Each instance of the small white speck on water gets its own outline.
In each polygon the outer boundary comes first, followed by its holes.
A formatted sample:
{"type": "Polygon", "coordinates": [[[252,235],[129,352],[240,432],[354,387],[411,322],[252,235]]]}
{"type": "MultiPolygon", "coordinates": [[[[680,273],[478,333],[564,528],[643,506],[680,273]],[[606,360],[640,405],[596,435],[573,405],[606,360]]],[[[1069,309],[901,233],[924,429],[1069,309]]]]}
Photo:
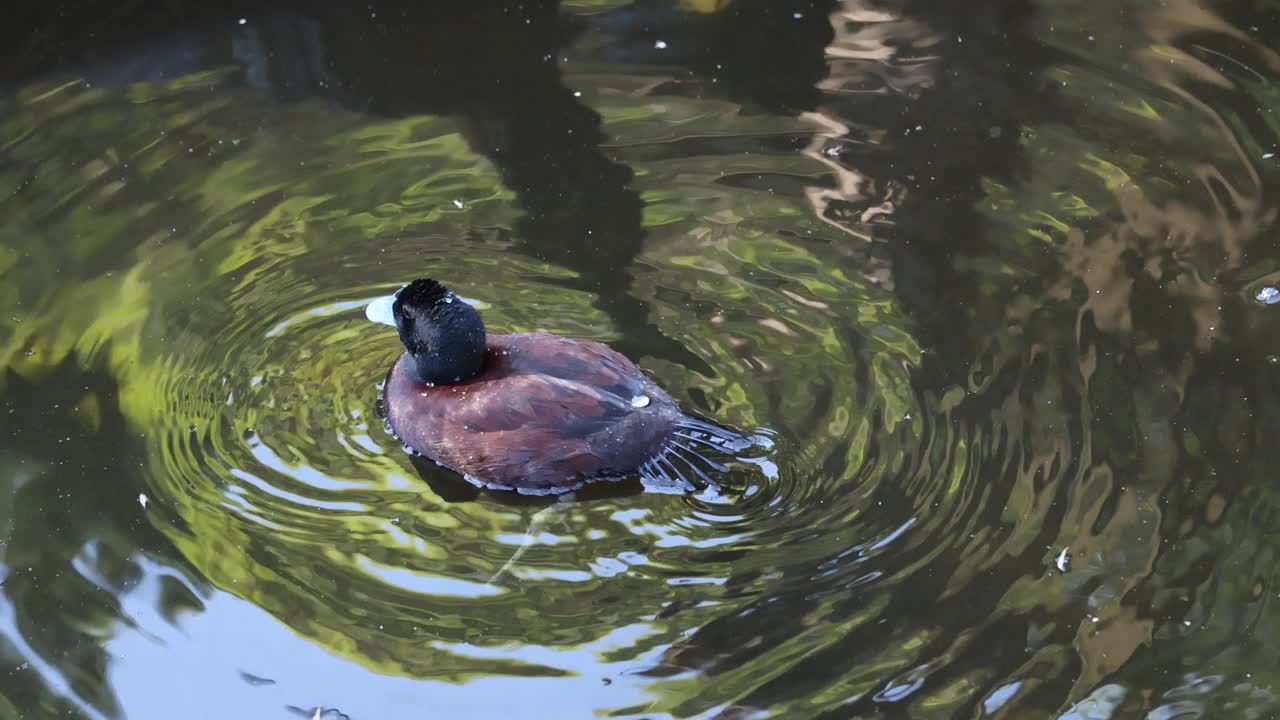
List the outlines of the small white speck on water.
{"type": "Polygon", "coordinates": [[[1262,156],[1263,159],[1270,159],[1274,157],[1275,157],[1275,153],[1273,153],[1267,152],[1269,153],[1264,153],[1262,156]]]}
{"type": "Polygon", "coordinates": [[[637,395],[631,399],[631,406],[638,408],[642,408],[648,406],[650,403],[650,398],[645,395],[637,395]]]}
{"type": "Polygon", "coordinates": [[[1060,573],[1065,573],[1069,571],[1071,563],[1071,558],[1068,547],[1064,547],[1057,557],[1055,559],[1055,564],[1060,573]]]}
{"type": "Polygon", "coordinates": [[[139,504],[145,509],[149,500],[145,494],[139,494],[138,499],[139,504]]]}
{"type": "Polygon", "coordinates": [[[798,20],[803,18],[803,13],[799,12],[794,12],[792,16],[794,20],[795,19],[798,20]]]}
{"type": "Polygon", "coordinates": [[[452,201],[452,202],[456,208],[461,209],[465,207],[463,201],[456,199],[452,201]]]}
{"type": "Polygon", "coordinates": [[[239,25],[243,25],[247,24],[247,19],[245,18],[240,18],[238,22],[239,25]]]}
{"type": "Polygon", "coordinates": [[[573,94],[574,97],[580,97],[582,96],[582,92],[580,91],[574,91],[573,94]]]}
{"type": "Polygon", "coordinates": [[[666,49],[668,46],[666,42],[661,40],[655,41],[654,47],[657,49],[666,49]]]}

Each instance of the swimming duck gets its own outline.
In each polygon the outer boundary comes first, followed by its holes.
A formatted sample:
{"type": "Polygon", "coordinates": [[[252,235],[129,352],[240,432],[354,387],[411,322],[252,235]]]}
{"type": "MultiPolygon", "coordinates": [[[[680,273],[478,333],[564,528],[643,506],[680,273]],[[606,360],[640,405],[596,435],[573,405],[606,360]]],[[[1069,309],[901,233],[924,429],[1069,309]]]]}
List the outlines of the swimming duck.
{"type": "Polygon", "coordinates": [[[394,296],[373,301],[365,309],[369,319],[396,327],[404,351],[388,373],[382,401],[390,430],[407,448],[459,473],[475,485],[530,494],[559,494],[596,480],[615,480],[636,474],[687,491],[695,489],[690,477],[715,485],[698,464],[723,472],[727,469],[694,449],[700,445],[725,452],[745,441],[736,433],[685,415],[670,396],[624,356],[601,343],[544,333],[488,334],[479,311],[436,280],[421,277],[400,289],[394,296]]]}

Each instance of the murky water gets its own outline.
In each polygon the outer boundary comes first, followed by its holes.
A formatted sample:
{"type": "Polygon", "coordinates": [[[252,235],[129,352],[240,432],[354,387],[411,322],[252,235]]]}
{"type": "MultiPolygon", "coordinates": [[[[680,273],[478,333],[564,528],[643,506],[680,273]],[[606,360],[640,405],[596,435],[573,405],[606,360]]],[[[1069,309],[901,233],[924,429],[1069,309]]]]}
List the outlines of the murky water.
{"type": "Polygon", "coordinates": [[[1267,289],[1280,284],[1275,228],[1280,60],[1275,9],[1245,2],[689,2],[680,4],[605,2],[454,8],[387,2],[348,10],[273,10],[128,21],[61,20],[58,43],[34,32],[10,62],[0,113],[0,570],[0,718],[322,717],[753,718],[1262,718],[1280,715],[1274,551],[1280,334],[1267,289]],[[737,463],[721,490],[681,497],[613,489],[561,504],[478,491],[403,452],[378,417],[378,388],[400,348],[393,332],[364,320],[363,303],[429,273],[481,306],[493,332],[540,330],[605,341],[634,359],[690,411],[768,439],[773,447],[737,463]]]}

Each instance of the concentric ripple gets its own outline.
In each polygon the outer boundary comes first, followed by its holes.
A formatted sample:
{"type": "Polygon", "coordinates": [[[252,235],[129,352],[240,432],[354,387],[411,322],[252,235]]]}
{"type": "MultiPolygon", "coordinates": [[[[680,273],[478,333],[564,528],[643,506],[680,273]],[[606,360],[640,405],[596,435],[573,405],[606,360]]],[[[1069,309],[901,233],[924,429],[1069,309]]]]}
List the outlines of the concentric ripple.
{"type": "MultiPolygon", "coordinates": [[[[149,403],[156,454],[151,478],[166,513],[173,513],[180,543],[220,585],[264,605],[316,638],[356,637],[359,647],[380,648],[376,666],[418,675],[446,665],[452,676],[499,673],[560,675],[570,669],[514,654],[475,656],[474,647],[574,646],[611,635],[621,627],[649,627],[632,651],[613,650],[619,662],[682,625],[656,621],[653,614],[671,603],[714,606],[722,602],[725,581],[747,572],[812,566],[854,545],[888,544],[902,531],[863,516],[884,472],[864,453],[881,452],[885,425],[912,439],[913,397],[884,396],[882,387],[909,388],[907,373],[919,353],[899,329],[886,295],[862,281],[834,277],[800,244],[749,236],[751,220],[739,224],[740,236],[704,239],[696,263],[683,263],[659,242],[640,260],[651,267],[636,286],[668,333],[717,370],[712,376],[654,358],[639,360],[693,412],[756,434],[771,450],[741,458],[721,490],[683,498],[647,494],[558,505],[521,504],[501,495],[448,503],[427,483],[449,483],[448,472],[415,464],[384,428],[376,408],[380,383],[400,350],[393,332],[364,320],[363,305],[426,267],[445,268],[452,287],[483,307],[492,330],[535,329],[610,341],[608,321],[590,310],[589,298],[555,287],[544,269],[508,259],[509,247],[493,232],[476,231],[464,239],[401,236],[377,247],[378,266],[357,272],[360,256],[339,245],[236,269],[167,309],[184,323],[176,340],[151,366],[146,383],[163,403],[149,403]],[[864,329],[846,326],[858,306],[869,321],[864,329]],[[745,282],[751,253],[760,283],[745,282]],[[603,616],[583,610],[609,605],[603,616]],[[784,263],[791,277],[769,268],[784,263]],[[357,276],[385,279],[355,284],[357,276]]],[[[795,581],[775,579],[760,586],[775,594],[795,581]]]]}
{"type": "MultiPolygon", "coordinates": [[[[129,299],[132,346],[114,338],[102,347],[125,380],[121,402],[150,447],[151,515],[213,583],[262,606],[307,636],[384,672],[453,679],[494,673],[556,675],[574,671],[532,648],[571,649],[633,627],[631,642],[610,649],[610,660],[632,668],[725,605],[794,590],[844,587],[867,574],[847,553],[874,555],[923,532],[925,517],[884,511],[885,482],[909,482],[919,471],[928,431],[909,378],[921,355],[889,293],[836,262],[831,227],[803,213],[800,189],[779,193],[702,180],[696,170],[707,163],[733,173],[736,154],[663,159],[660,118],[623,107],[613,133],[628,140],[615,152],[660,158],[634,161],[650,235],[628,276],[659,330],[705,363],[711,372],[659,355],[635,357],[693,413],[756,435],[765,451],[739,459],[721,492],[681,497],[641,494],[548,506],[489,496],[454,503],[436,493],[448,472],[416,465],[387,432],[377,412],[379,386],[400,348],[393,332],[364,320],[363,305],[416,275],[434,273],[482,308],[493,331],[540,330],[610,342],[626,333],[572,282],[574,274],[519,253],[507,229],[518,215],[488,164],[470,154],[445,122],[425,120],[376,123],[335,114],[310,122],[308,135],[284,138],[270,129],[288,117],[258,118],[252,137],[232,137],[224,128],[248,122],[232,94],[165,134],[183,153],[144,144],[115,155],[82,192],[116,183],[116,204],[177,177],[172,203],[189,215],[101,296],[129,299]]],[[[51,128],[74,110],[115,119],[122,133],[130,106],[106,91],[65,88],[30,102],[51,128]]],[[[749,165],[799,173],[795,160],[765,139],[749,165]]],[[[190,88],[177,86],[151,103],[178,109],[190,88]]],[[[798,119],[777,133],[809,132],[813,126],[798,119]]]]}
{"type": "MultiPolygon", "coordinates": [[[[933,151],[958,139],[931,127],[929,91],[945,85],[943,54],[985,81],[987,58],[967,33],[849,2],[834,14],[820,109],[758,114],[659,66],[607,73],[584,62],[563,93],[599,113],[604,144],[548,157],[548,176],[575,164],[634,173],[612,197],[636,200],[594,214],[579,197],[520,186],[527,168],[497,167],[476,150],[512,164],[502,137],[472,118],[379,119],[310,104],[268,104],[218,72],[127,88],[91,88],[80,82],[27,89],[0,111],[6,220],[0,227],[0,362],[32,383],[71,356],[118,383],[120,411],[142,448],[140,511],[214,587],[257,606],[317,647],[380,675],[453,683],[523,677],[613,689],[593,710],[615,717],[873,716],[888,707],[912,718],[994,715],[1017,698],[1040,710],[1071,700],[1117,708],[1125,692],[1102,682],[1140,648],[1190,628],[1200,587],[1219,587],[1209,546],[1234,542],[1222,525],[1248,443],[1265,444],[1246,420],[1275,384],[1221,338],[1265,326],[1255,301],[1245,321],[1226,320],[1275,277],[1274,267],[1248,268],[1242,247],[1274,213],[1255,197],[1257,175],[1237,166],[1229,119],[1215,123],[1176,80],[1178,17],[1146,15],[1148,79],[1128,89],[1072,54],[1068,37],[1034,74],[1055,82],[1053,98],[1164,165],[1101,146],[1094,125],[1065,113],[980,128],[981,147],[1009,151],[1019,162],[933,151]],[[689,413],[745,432],[757,443],[729,464],[721,489],[676,496],[619,486],[561,502],[474,491],[446,470],[413,459],[387,431],[379,412],[380,386],[401,349],[393,331],[365,320],[364,304],[428,273],[481,307],[491,331],[546,331],[615,344],[658,380],[689,413]],[[1161,152],[1165,136],[1187,127],[1182,156],[1161,152]],[[1165,508],[1178,502],[1194,509],[1172,524],[1165,508]],[[557,214],[621,220],[579,225],[557,214]]],[[[1189,675],[1163,695],[1172,710],[1221,679],[1189,675]]],[[[1004,91],[1042,100],[1041,89],[978,86],[998,108],[1004,91]]],[[[1260,603],[1268,580],[1261,569],[1247,591],[1260,603]]]]}
{"type": "MultiPolygon", "coordinates": [[[[382,122],[331,113],[309,118],[301,135],[272,130],[303,127],[286,107],[247,117],[249,102],[221,89],[193,116],[187,104],[205,88],[178,85],[148,98],[148,122],[168,122],[162,143],[131,119],[132,105],[110,92],[65,87],[26,102],[55,139],[60,126],[99,116],[115,142],[79,193],[135,213],[114,231],[149,238],[117,274],[104,275],[93,294],[118,311],[105,320],[78,315],[75,297],[53,297],[52,317],[122,377],[121,403],[148,447],[149,515],[209,581],[264,608],[307,638],[382,673],[455,681],[493,675],[567,676],[584,670],[626,676],[637,689],[693,666],[728,674],[677,715],[689,714],[760,687],[764,667],[789,667],[794,656],[838,649],[841,635],[884,621],[884,590],[918,578],[980,536],[991,499],[976,479],[1009,450],[1013,428],[992,437],[947,420],[956,399],[933,400],[916,389],[923,354],[878,267],[849,265],[844,232],[810,212],[807,185],[828,167],[817,159],[797,156],[780,139],[822,131],[808,118],[759,122],[710,99],[657,108],[633,97],[594,93],[618,159],[635,169],[647,238],[630,267],[599,270],[623,274],[655,329],[700,362],[657,349],[634,358],[690,412],[754,435],[760,451],[737,459],[721,490],[682,497],[644,493],[551,504],[494,495],[452,498],[450,473],[415,462],[387,432],[378,412],[378,389],[400,349],[395,334],[364,319],[363,305],[421,274],[436,274],[481,308],[492,331],[540,330],[610,342],[630,337],[569,271],[521,250],[511,232],[520,214],[490,165],[473,154],[447,122],[429,119],[382,122]],[[699,153],[671,152],[673,116],[692,134],[703,117],[726,142],[707,136],[699,153]],[[730,657],[704,656],[702,639],[722,632],[765,633],[730,657]],[[165,213],[169,233],[140,232],[157,224],[152,213],[165,213]],[[775,607],[788,613],[765,627],[757,619],[775,607]],[[169,206],[144,205],[164,185],[169,206]]],[[[21,149],[56,164],[64,145],[21,149]]]]}

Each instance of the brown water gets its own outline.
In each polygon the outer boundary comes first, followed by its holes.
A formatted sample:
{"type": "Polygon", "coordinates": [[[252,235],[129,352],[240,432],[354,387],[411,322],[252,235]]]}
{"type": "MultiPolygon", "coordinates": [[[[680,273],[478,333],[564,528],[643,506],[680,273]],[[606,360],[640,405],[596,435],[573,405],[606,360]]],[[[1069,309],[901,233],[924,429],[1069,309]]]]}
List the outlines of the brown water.
{"type": "Polygon", "coordinates": [[[1280,274],[1275,236],[1280,15],[1267,2],[689,2],[431,5],[387,2],[347,9],[158,10],[127,2],[111,13],[43,21],[11,43],[0,120],[0,493],[0,718],[509,718],[1277,718],[1275,536],[1280,306],[1265,303],[1280,274]],[[718,494],[599,493],[564,504],[478,492],[407,456],[376,415],[379,385],[400,349],[393,332],[364,320],[364,303],[429,273],[481,307],[493,332],[541,330],[604,341],[632,357],[688,410],[767,439],[771,447],[737,464],[718,494]]]}

